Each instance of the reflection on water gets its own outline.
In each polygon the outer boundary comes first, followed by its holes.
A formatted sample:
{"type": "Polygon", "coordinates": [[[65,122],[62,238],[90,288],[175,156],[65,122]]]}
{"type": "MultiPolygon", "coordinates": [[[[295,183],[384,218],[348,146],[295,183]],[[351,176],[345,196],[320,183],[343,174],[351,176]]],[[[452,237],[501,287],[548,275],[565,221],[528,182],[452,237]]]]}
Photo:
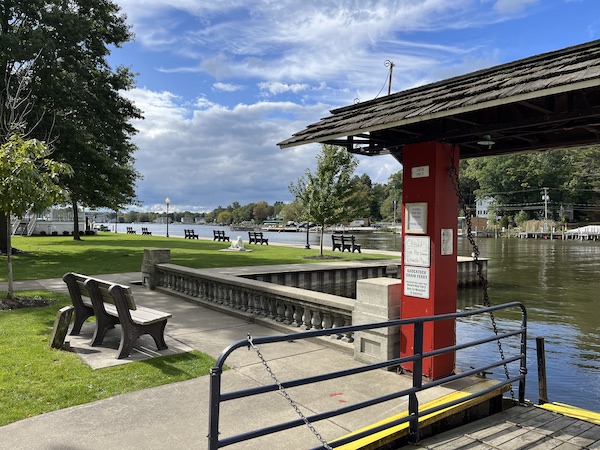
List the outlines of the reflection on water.
{"type": "MultiPolygon", "coordinates": [[[[600,260],[600,244],[595,242],[501,239],[479,239],[477,243],[483,257],[491,258],[488,264],[489,293],[492,304],[519,301],[525,304],[528,312],[528,355],[527,398],[534,401],[538,400],[537,369],[535,338],[539,336],[545,339],[549,399],[598,411],[600,403],[600,317],[598,310],[600,299],[600,277],[598,271],[600,260]]],[[[492,327],[490,319],[480,318],[457,324],[457,338],[471,337],[492,327]]],[[[482,303],[481,290],[476,288],[459,289],[459,309],[475,307],[482,303]]],[[[501,332],[517,324],[518,318],[504,312],[498,312],[498,324],[501,332]]],[[[457,367],[468,367],[469,361],[483,357],[485,351],[457,354],[457,367]]],[[[468,242],[462,240],[459,244],[460,253],[469,254],[468,242]]],[[[493,376],[503,376],[502,370],[497,370],[493,376]]],[[[497,348],[484,350],[498,352],[497,348]]]]}

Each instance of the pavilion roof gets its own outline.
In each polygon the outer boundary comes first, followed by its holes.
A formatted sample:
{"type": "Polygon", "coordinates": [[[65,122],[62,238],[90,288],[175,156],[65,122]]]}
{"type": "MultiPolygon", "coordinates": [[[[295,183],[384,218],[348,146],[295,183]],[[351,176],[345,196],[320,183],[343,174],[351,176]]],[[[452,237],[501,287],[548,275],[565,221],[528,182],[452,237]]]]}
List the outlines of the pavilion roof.
{"type": "Polygon", "coordinates": [[[403,91],[384,97],[332,110],[330,116],[310,125],[277,145],[284,148],[311,143],[323,143],[344,146],[351,152],[368,155],[391,154],[401,158],[402,147],[407,144],[438,140],[460,145],[462,158],[528,151],[585,146],[598,144],[600,135],[600,40],[583,44],[523,59],[403,91]],[[487,134],[495,144],[490,147],[478,144],[487,134]]]}

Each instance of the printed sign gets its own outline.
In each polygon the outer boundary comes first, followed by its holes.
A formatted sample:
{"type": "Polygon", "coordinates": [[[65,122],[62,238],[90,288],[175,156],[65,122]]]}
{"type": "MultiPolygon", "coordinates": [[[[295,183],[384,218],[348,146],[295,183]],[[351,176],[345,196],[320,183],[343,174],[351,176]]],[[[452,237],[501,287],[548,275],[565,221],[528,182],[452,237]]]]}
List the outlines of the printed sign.
{"type": "Polygon", "coordinates": [[[453,229],[441,229],[441,255],[453,255],[453,229]]]}
{"type": "Polygon", "coordinates": [[[430,252],[431,245],[429,236],[409,236],[405,236],[403,251],[404,255],[404,261],[405,265],[409,265],[425,267],[429,267],[431,263],[430,252]]]}
{"type": "Polygon", "coordinates": [[[430,269],[428,268],[405,266],[404,269],[404,273],[402,281],[404,289],[404,295],[425,299],[429,299],[430,289],[430,269]]]}
{"type": "Polygon", "coordinates": [[[405,232],[416,234],[425,234],[427,229],[427,203],[409,203],[405,204],[405,232]]]}
{"type": "Polygon", "coordinates": [[[411,170],[411,175],[413,179],[418,178],[424,178],[429,177],[429,166],[416,166],[418,167],[413,167],[411,170]]]}

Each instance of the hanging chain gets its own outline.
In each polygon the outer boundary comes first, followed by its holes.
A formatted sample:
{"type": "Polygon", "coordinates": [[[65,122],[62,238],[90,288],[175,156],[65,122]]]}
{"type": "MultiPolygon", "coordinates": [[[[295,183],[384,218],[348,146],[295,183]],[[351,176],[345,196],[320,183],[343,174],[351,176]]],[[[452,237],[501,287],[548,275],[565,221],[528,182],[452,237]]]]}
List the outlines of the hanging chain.
{"type": "Polygon", "coordinates": [[[279,393],[287,400],[298,415],[315,436],[323,445],[328,450],[333,450],[326,441],[309,421],[294,401],[286,391],[268,364],[257,346],[253,343],[253,339],[249,333],[247,337],[248,343],[248,349],[253,348],[256,352],[261,362],[270,376],[277,385],[279,389],[279,393]]]}
{"type": "MultiPolygon", "coordinates": [[[[473,230],[471,218],[462,192],[460,186],[460,182],[457,168],[455,164],[455,156],[453,147],[451,158],[450,177],[458,199],[459,209],[463,210],[465,214],[465,219],[467,227],[467,238],[473,249],[472,257],[477,267],[477,275],[481,284],[483,293],[483,307],[491,307],[488,291],[488,282],[487,278],[483,273],[483,263],[479,258],[480,252],[473,235],[473,230]]],[[[499,332],[493,311],[489,312],[494,333],[497,336],[499,332]]],[[[500,339],[497,342],[499,354],[502,361],[506,360],[500,339]]],[[[504,370],[506,379],[510,379],[508,365],[504,363],[504,370]]],[[[510,384],[510,389],[511,399],[515,402],[515,396],[512,384],[510,384]]]]}

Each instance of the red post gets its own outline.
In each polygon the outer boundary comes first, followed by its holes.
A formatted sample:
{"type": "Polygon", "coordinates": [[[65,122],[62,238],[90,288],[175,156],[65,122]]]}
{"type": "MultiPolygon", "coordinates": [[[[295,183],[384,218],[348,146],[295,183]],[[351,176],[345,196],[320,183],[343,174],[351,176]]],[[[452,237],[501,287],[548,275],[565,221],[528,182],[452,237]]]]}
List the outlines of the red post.
{"type": "MultiPolygon", "coordinates": [[[[402,235],[403,239],[401,313],[402,318],[429,316],[455,312],[457,304],[457,237],[458,201],[450,171],[453,159],[457,168],[459,163],[459,148],[438,141],[406,145],[403,150],[403,206],[402,235]]],[[[446,320],[424,324],[423,352],[455,345],[455,320],[446,320]]],[[[432,379],[437,379],[454,373],[455,357],[454,352],[423,360],[423,375],[432,379]]],[[[403,326],[401,332],[401,356],[413,355],[414,344],[413,326],[403,326]]],[[[412,370],[412,363],[407,363],[403,368],[412,370]]]]}

